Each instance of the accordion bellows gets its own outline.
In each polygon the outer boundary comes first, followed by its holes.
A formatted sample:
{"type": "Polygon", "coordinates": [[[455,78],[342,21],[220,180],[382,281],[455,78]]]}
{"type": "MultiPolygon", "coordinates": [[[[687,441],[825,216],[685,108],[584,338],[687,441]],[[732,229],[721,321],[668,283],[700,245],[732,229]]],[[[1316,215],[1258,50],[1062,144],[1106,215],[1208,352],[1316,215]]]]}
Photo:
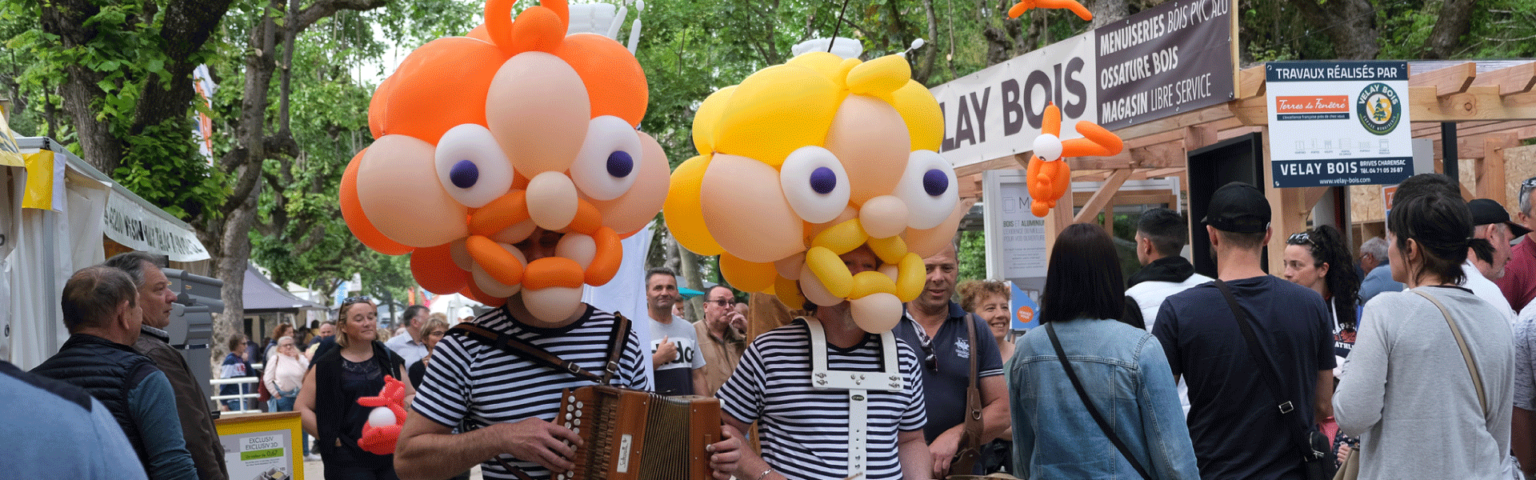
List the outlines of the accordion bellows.
{"type": "Polygon", "coordinates": [[[720,406],[717,399],[698,396],[662,396],[651,393],[604,386],[594,386],[564,391],[556,423],[572,430],[583,440],[583,446],[575,451],[574,470],[553,477],[557,480],[611,479],[616,480],[701,480],[710,478],[709,454],[704,447],[721,440],[720,406]]]}

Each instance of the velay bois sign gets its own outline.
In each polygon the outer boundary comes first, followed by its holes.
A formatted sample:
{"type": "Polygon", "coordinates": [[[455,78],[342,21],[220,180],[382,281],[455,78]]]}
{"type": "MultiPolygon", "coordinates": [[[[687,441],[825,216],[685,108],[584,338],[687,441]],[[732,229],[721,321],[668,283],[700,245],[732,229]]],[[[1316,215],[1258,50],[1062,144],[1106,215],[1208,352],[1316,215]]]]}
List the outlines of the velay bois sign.
{"type": "Polygon", "coordinates": [[[1309,62],[1272,62],[1266,65],[1266,81],[1269,127],[1269,153],[1273,165],[1271,175],[1275,187],[1284,188],[1353,185],[1395,185],[1413,174],[1413,154],[1408,102],[1408,69],[1405,61],[1357,61],[1309,62]]]}

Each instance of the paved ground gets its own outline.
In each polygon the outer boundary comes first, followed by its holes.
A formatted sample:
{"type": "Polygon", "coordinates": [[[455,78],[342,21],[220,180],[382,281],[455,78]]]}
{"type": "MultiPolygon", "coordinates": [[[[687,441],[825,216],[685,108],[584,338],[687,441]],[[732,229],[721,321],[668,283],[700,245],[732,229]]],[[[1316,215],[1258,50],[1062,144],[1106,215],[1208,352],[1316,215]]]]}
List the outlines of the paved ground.
{"type": "MultiPolygon", "coordinates": [[[[324,468],[322,462],[318,460],[306,461],[304,464],[304,480],[324,480],[324,468]]],[[[476,466],[471,471],[470,480],[482,480],[480,467],[476,466]]]]}

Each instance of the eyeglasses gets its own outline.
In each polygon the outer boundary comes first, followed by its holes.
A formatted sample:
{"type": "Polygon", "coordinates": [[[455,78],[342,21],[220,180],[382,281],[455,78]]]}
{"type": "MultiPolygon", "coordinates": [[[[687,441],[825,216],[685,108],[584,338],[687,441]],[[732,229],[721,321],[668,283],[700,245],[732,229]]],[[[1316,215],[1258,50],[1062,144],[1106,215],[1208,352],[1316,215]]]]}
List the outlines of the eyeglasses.
{"type": "Polygon", "coordinates": [[[705,303],[714,304],[718,306],[727,307],[731,307],[736,303],[730,299],[719,299],[717,300],[706,300],[705,303]]]}
{"type": "Polygon", "coordinates": [[[937,358],[932,345],[932,339],[925,334],[919,331],[920,345],[925,354],[924,364],[925,368],[936,373],[938,372],[937,363],[937,358]]]}
{"type": "Polygon", "coordinates": [[[1306,232],[1301,232],[1292,235],[1288,238],[1287,242],[1288,244],[1297,245],[1307,244],[1311,243],[1309,234],[1306,232]]]}

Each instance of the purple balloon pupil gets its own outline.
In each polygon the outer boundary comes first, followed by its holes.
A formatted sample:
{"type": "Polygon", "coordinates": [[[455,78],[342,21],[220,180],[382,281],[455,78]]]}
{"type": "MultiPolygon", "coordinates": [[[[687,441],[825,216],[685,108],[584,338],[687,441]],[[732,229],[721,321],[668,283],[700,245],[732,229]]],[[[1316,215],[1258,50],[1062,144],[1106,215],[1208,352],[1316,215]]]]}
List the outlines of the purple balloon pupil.
{"type": "Polygon", "coordinates": [[[825,195],[833,191],[837,185],[837,177],[834,171],[827,167],[819,167],[812,172],[809,178],[810,186],[816,193],[825,195]]]}
{"type": "Polygon", "coordinates": [[[474,162],[468,159],[457,162],[451,169],[449,175],[450,180],[457,188],[466,189],[473,187],[477,183],[479,174],[478,169],[474,162]]]}
{"type": "Polygon", "coordinates": [[[939,196],[945,193],[949,186],[948,176],[942,171],[938,169],[930,169],[923,175],[923,185],[927,194],[931,196],[939,196]]]}
{"type": "Polygon", "coordinates": [[[616,178],[622,178],[626,177],[633,171],[634,165],[633,159],[629,153],[622,151],[614,151],[608,156],[606,167],[609,174],[616,178]]]}

